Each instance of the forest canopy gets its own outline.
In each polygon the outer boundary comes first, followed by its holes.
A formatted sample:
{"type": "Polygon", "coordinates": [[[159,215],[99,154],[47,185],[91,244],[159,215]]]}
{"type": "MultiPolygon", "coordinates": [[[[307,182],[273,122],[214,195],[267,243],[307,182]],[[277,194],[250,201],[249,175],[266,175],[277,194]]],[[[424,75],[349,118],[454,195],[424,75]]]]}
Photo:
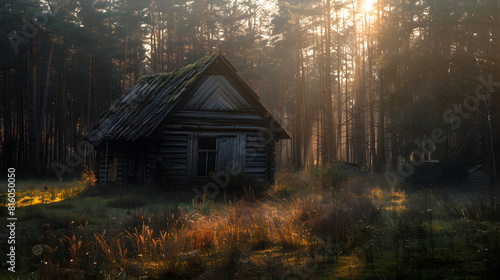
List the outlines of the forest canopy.
{"type": "Polygon", "coordinates": [[[353,162],[381,173],[387,170],[400,170],[398,177],[424,160],[442,160],[481,164],[495,180],[500,168],[499,110],[500,102],[500,0],[348,0],[222,0],[166,1],[144,0],[56,1],[0,0],[1,56],[0,160],[3,172],[12,166],[31,175],[55,174],[93,164],[92,147],[82,139],[113,101],[125,94],[141,76],[172,71],[216,52],[223,53],[286,128],[293,140],[279,143],[277,154],[280,167],[298,170],[337,161],[353,162]]]}

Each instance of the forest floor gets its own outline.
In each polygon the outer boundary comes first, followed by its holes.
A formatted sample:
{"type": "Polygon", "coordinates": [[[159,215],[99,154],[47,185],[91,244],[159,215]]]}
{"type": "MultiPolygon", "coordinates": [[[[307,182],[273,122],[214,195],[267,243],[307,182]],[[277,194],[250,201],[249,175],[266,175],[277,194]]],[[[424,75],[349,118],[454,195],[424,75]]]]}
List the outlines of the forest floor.
{"type": "MultiPolygon", "coordinates": [[[[355,174],[332,189],[328,182],[306,172],[293,174],[286,172],[278,176],[277,183],[266,189],[248,183],[243,189],[236,180],[212,199],[196,197],[194,192],[166,192],[154,187],[129,187],[111,184],[85,187],[78,181],[67,183],[27,181],[19,183],[16,231],[16,273],[7,272],[7,255],[2,256],[3,267],[0,275],[1,279],[500,279],[500,193],[497,188],[472,189],[441,186],[430,188],[402,186],[396,190],[386,189],[383,175],[355,174]]],[[[7,252],[7,229],[1,228],[1,252],[7,252]]],[[[2,217],[6,214],[3,206],[2,217]]]]}

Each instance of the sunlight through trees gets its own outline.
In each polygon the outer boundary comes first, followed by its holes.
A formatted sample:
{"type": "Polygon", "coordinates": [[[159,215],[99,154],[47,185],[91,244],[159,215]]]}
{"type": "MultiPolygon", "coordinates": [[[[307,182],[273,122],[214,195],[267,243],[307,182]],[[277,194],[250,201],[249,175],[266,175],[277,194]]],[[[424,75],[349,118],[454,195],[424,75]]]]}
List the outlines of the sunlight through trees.
{"type": "MultiPolygon", "coordinates": [[[[41,3],[36,1],[2,1],[2,29],[6,39],[2,41],[2,96],[1,166],[16,166],[37,174],[53,172],[53,162],[69,167],[68,154],[77,149],[82,136],[95,124],[100,114],[129,89],[142,75],[172,71],[217,51],[226,55],[265,104],[286,126],[292,137],[292,141],[280,143],[277,152],[280,168],[287,166],[299,169],[334,161],[354,162],[380,172],[409,161],[416,146],[414,140],[429,138],[435,128],[440,128],[447,139],[422,159],[449,159],[483,164],[494,178],[500,165],[498,127],[498,88],[500,77],[498,69],[500,33],[499,1],[445,0],[374,1],[292,0],[279,1],[267,0],[134,1],[118,1],[41,3]],[[467,96],[474,95],[477,86],[483,86],[477,95],[478,104],[462,105],[467,96]],[[462,123],[455,130],[452,122],[460,116],[462,123]],[[462,112],[457,106],[469,106],[475,109],[462,112]],[[452,108],[452,113],[443,118],[443,113],[452,108]]],[[[93,156],[88,146],[81,163],[93,165],[93,156]]]]}

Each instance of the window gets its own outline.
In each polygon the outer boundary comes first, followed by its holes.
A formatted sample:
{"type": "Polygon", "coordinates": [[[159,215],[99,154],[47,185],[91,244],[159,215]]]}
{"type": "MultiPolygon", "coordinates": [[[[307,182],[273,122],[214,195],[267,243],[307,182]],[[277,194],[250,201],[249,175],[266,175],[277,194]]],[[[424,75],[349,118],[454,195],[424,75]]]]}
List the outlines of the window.
{"type": "Polygon", "coordinates": [[[197,176],[208,176],[216,172],[216,164],[217,146],[217,142],[215,137],[199,137],[198,140],[198,171],[197,176]]]}

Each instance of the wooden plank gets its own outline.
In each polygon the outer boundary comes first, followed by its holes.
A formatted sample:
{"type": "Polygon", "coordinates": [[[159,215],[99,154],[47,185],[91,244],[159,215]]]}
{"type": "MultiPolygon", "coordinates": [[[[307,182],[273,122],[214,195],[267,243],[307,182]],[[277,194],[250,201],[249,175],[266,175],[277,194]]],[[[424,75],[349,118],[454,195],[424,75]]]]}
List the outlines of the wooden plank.
{"type": "Polygon", "coordinates": [[[241,168],[243,169],[242,172],[245,172],[245,167],[246,169],[245,163],[247,146],[246,148],[246,135],[242,133],[237,134],[236,143],[236,148],[237,150],[236,161],[241,168]]]}
{"type": "Polygon", "coordinates": [[[187,159],[185,158],[179,158],[177,159],[169,158],[165,160],[166,162],[174,164],[181,164],[186,165],[187,163],[187,159]]]}
{"type": "Polygon", "coordinates": [[[256,148],[265,150],[266,146],[265,143],[257,142],[248,142],[248,140],[246,146],[250,148],[256,148]]]}
{"type": "Polygon", "coordinates": [[[188,135],[184,134],[174,134],[163,126],[163,131],[159,151],[162,158],[161,166],[164,169],[161,180],[165,183],[171,184],[170,183],[178,181],[187,181],[187,169],[188,139],[188,135]]]}
{"type": "MultiPolygon", "coordinates": [[[[168,123],[164,125],[164,128],[171,129],[175,129],[175,125],[193,126],[200,127],[206,126],[215,128],[215,129],[223,127],[228,127],[233,129],[240,127],[246,127],[259,128],[259,130],[254,130],[254,132],[262,131],[266,125],[260,121],[240,121],[232,119],[229,117],[226,119],[179,119],[175,118],[169,119],[168,123]]],[[[263,140],[262,143],[266,143],[263,140]]]]}
{"type": "Polygon", "coordinates": [[[170,154],[168,155],[175,154],[182,154],[186,155],[187,153],[187,148],[183,147],[185,148],[163,148],[160,150],[162,154],[170,154]]]}
{"type": "Polygon", "coordinates": [[[266,140],[264,136],[250,135],[247,136],[247,141],[250,142],[255,142],[266,143],[266,140]]]}
{"type": "Polygon", "coordinates": [[[209,100],[202,105],[201,110],[214,110],[231,111],[238,110],[238,106],[225,98],[224,97],[224,93],[219,89],[218,89],[211,95],[209,100]]]}
{"type": "Polygon", "coordinates": [[[210,89],[210,85],[212,84],[211,79],[213,79],[213,77],[208,75],[205,75],[200,78],[198,86],[194,94],[193,95],[186,104],[184,104],[183,108],[191,108],[196,107],[196,106],[198,99],[202,98],[203,96],[198,93],[203,92],[208,92],[210,89]]]}
{"type": "Polygon", "coordinates": [[[266,172],[266,168],[264,167],[248,167],[247,166],[246,171],[247,174],[252,173],[257,173],[264,174],[266,172]]]}
{"type": "Polygon", "coordinates": [[[216,110],[219,104],[226,110],[237,110],[252,109],[252,107],[236,88],[234,88],[226,78],[222,76],[208,76],[207,74],[202,82],[201,86],[196,90],[191,98],[183,107],[183,109],[210,110],[216,110]]]}
{"type": "Polygon", "coordinates": [[[249,158],[261,158],[265,161],[267,157],[266,158],[266,153],[262,152],[258,152],[248,151],[247,149],[246,157],[249,158]]]}
{"type": "Polygon", "coordinates": [[[245,131],[252,132],[257,132],[262,130],[262,126],[242,125],[232,126],[228,126],[222,123],[216,123],[218,124],[208,125],[186,124],[166,124],[164,127],[168,129],[178,129],[194,131],[219,131],[223,132],[228,131],[237,131],[241,132],[245,131]]]}
{"type": "Polygon", "coordinates": [[[246,159],[246,163],[251,162],[266,164],[266,158],[264,157],[247,157],[246,159]]]}
{"type": "Polygon", "coordinates": [[[169,131],[164,131],[164,133],[162,137],[162,141],[173,142],[177,142],[186,143],[187,139],[187,137],[185,136],[173,135],[168,132],[169,131]]]}
{"type": "Polygon", "coordinates": [[[170,118],[185,119],[231,119],[237,121],[263,121],[264,119],[260,116],[259,111],[238,111],[234,112],[206,111],[179,110],[172,112],[169,116],[170,118]]]}
{"type": "Polygon", "coordinates": [[[167,155],[163,155],[162,158],[164,161],[172,159],[178,160],[176,159],[185,159],[186,157],[186,155],[184,154],[168,154],[168,158],[167,155]]]}
{"type": "Polygon", "coordinates": [[[175,176],[173,177],[168,177],[167,181],[163,183],[169,184],[177,184],[181,183],[184,184],[188,181],[187,180],[185,176],[175,176]]]}
{"type": "Polygon", "coordinates": [[[169,162],[168,163],[164,163],[163,166],[168,169],[166,170],[170,172],[171,171],[178,170],[182,169],[185,170],[185,165],[181,164],[177,164],[169,162]]]}
{"type": "Polygon", "coordinates": [[[249,161],[245,163],[246,167],[265,167],[265,162],[249,161]]]}

